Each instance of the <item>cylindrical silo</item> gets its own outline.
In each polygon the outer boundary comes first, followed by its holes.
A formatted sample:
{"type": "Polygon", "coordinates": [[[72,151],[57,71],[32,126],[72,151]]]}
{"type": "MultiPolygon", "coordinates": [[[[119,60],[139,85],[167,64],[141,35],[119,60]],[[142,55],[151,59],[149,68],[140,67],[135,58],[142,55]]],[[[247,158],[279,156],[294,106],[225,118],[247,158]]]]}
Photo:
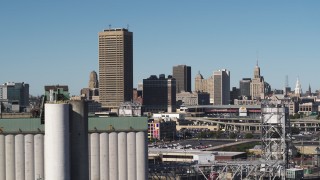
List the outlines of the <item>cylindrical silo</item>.
{"type": "Polygon", "coordinates": [[[111,180],[117,180],[118,178],[118,134],[115,132],[113,132],[109,134],[109,171],[110,169],[109,178],[111,180]]]}
{"type": "Polygon", "coordinates": [[[51,104],[47,103],[45,106],[45,167],[45,180],[56,180],[58,179],[63,180],[70,180],[70,164],[69,131],[69,104],[51,104]]]}
{"type": "Polygon", "coordinates": [[[90,137],[90,144],[91,142],[90,149],[90,155],[91,163],[90,170],[91,180],[100,180],[100,167],[99,169],[100,163],[100,152],[99,154],[100,148],[100,139],[99,141],[100,136],[99,133],[92,133],[90,137]]]}
{"type": "Polygon", "coordinates": [[[88,161],[89,172],[89,176],[91,180],[91,134],[88,133],[88,154],[89,154],[88,158],[89,162],[88,161]]]}
{"type": "Polygon", "coordinates": [[[89,159],[88,148],[88,107],[87,102],[80,100],[73,100],[69,102],[71,106],[72,110],[70,114],[70,141],[71,155],[70,153],[71,159],[70,165],[71,171],[71,179],[84,180],[89,180],[89,164],[88,157],[89,159]]]}
{"type": "Polygon", "coordinates": [[[127,159],[128,167],[128,180],[137,180],[136,173],[136,139],[136,133],[134,132],[131,132],[127,133],[127,159]]]}
{"type": "Polygon", "coordinates": [[[35,177],[35,179],[44,179],[44,169],[45,165],[44,158],[44,135],[42,134],[36,134],[34,137],[34,155],[35,153],[34,160],[34,167],[35,173],[34,171],[35,177]]]}
{"type": "Polygon", "coordinates": [[[15,180],[15,139],[14,135],[6,135],[5,138],[5,144],[6,162],[6,180],[15,180]]]}
{"type": "Polygon", "coordinates": [[[100,180],[109,180],[109,137],[108,133],[105,132],[100,134],[100,180]]]}
{"type": "Polygon", "coordinates": [[[34,168],[34,135],[30,134],[26,134],[24,138],[25,142],[24,141],[25,147],[25,180],[33,180],[35,179],[34,168]]]}
{"type": "Polygon", "coordinates": [[[5,136],[1,134],[0,135],[0,178],[1,180],[5,180],[6,178],[6,166],[5,162],[6,164],[5,147],[5,136]]]}
{"type": "Polygon", "coordinates": [[[148,159],[147,150],[147,137],[145,132],[137,132],[136,137],[136,150],[137,156],[136,154],[137,162],[137,179],[140,180],[145,180],[148,178],[147,173],[147,157],[148,159]]]}
{"type": "Polygon", "coordinates": [[[127,133],[123,132],[119,132],[121,133],[118,133],[118,160],[119,170],[118,168],[119,174],[119,180],[127,180],[128,175],[127,166],[127,133]]]}
{"type": "Polygon", "coordinates": [[[19,134],[15,136],[15,166],[16,180],[24,180],[25,178],[25,157],[24,140],[24,135],[20,134],[19,134]]]}

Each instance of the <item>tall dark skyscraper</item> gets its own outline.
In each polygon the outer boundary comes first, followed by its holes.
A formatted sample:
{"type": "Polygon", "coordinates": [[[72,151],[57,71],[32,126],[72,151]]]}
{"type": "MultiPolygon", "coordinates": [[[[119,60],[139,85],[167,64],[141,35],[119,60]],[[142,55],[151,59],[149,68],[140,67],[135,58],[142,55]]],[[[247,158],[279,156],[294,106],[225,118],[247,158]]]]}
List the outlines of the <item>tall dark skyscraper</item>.
{"type": "Polygon", "coordinates": [[[143,79],[143,106],[145,111],[150,112],[157,112],[161,111],[168,112],[175,112],[176,110],[176,81],[172,76],[168,76],[168,78],[165,78],[165,74],[161,74],[158,79],[158,77],[154,75],[153,75],[146,79],[143,79]]]}
{"type": "Polygon", "coordinates": [[[102,106],[109,109],[114,108],[118,108],[121,103],[132,100],[133,92],[133,33],[128,31],[127,29],[119,28],[114,29],[107,29],[102,32],[99,32],[99,98],[102,106]]]}
{"type": "Polygon", "coordinates": [[[251,78],[242,78],[244,79],[240,80],[239,84],[240,86],[240,96],[250,97],[250,90],[251,78]]]}
{"type": "Polygon", "coordinates": [[[176,80],[176,92],[179,93],[182,91],[191,92],[191,68],[190,66],[182,65],[176,65],[178,66],[173,66],[173,78],[177,79],[176,80]]]}

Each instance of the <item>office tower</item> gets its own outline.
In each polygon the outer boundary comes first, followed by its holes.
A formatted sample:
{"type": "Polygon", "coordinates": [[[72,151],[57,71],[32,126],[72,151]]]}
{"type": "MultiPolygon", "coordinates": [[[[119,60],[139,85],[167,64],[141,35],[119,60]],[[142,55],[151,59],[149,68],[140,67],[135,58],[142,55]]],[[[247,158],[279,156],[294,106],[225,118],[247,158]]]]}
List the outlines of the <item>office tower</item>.
{"type": "Polygon", "coordinates": [[[231,91],[230,92],[230,104],[234,105],[234,101],[235,99],[239,99],[240,95],[240,89],[236,88],[237,87],[232,87],[231,91]]]}
{"type": "Polygon", "coordinates": [[[176,80],[176,92],[179,93],[183,91],[187,92],[191,92],[191,68],[190,66],[182,65],[176,65],[178,66],[173,66],[173,75],[172,75],[176,80]]]}
{"type": "Polygon", "coordinates": [[[90,74],[89,81],[89,86],[90,87],[81,89],[80,93],[85,99],[89,100],[98,99],[99,95],[99,86],[97,73],[94,71],[93,70],[90,74]]]}
{"type": "Polygon", "coordinates": [[[100,101],[102,104],[102,106],[108,109],[118,108],[120,104],[126,101],[131,101],[133,92],[133,34],[126,29],[120,28],[115,29],[107,29],[102,32],[99,32],[99,91],[100,101]]]}
{"type": "Polygon", "coordinates": [[[251,82],[250,86],[250,90],[251,98],[254,99],[264,99],[265,91],[265,84],[263,76],[260,75],[260,67],[258,65],[258,61],[254,70],[254,77],[251,82]]]}
{"type": "Polygon", "coordinates": [[[198,92],[206,92],[206,85],[204,85],[205,83],[204,84],[205,79],[203,78],[202,73],[201,75],[199,71],[195,78],[195,91],[198,92]]]}
{"type": "Polygon", "coordinates": [[[240,81],[239,85],[240,89],[240,96],[245,97],[249,97],[250,95],[250,88],[251,78],[244,78],[241,80],[240,81]]]}
{"type": "Polygon", "coordinates": [[[20,111],[24,111],[27,106],[28,108],[29,104],[29,84],[27,84],[23,82],[21,83],[8,82],[1,85],[0,86],[0,100],[1,102],[5,102],[11,104],[18,104],[19,106],[20,111]]]}
{"type": "Polygon", "coordinates": [[[93,70],[90,74],[89,87],[91,89],[99,88],[98,77],[97,73],[94,71],[93,70]]]}
{"type": "Polygon", "coordinates": [[[226,70],[227,69],[223,69],[221,70],[215,71],[213,76],[214,76],[214,89],[213,91],[214,95],[213,97],[215,106],[216,105],[226,105],[230,104],[230,71],[226,70]]]}
{"type": "Polygon", "coordinates": [[[214,98],[213,100],[214,80],[213,75],[208,78],[209,79],[204,79],[202,75],[201,76],[200,72],[196,75],[195,80],[195,91],[198,92],[204,92],[209,93],[210,97],[210,104],[213,104],[214,98]]]}
{"type": "Polygon", "coordinates": [[[164,74],[160,74],[158,79],[157,75],[152,75],[148,78],[143,80],[143,106],[145,111],[148,112],[175,112],[176,110],[176,80],[169,75],[166,79],[164,74]]]}

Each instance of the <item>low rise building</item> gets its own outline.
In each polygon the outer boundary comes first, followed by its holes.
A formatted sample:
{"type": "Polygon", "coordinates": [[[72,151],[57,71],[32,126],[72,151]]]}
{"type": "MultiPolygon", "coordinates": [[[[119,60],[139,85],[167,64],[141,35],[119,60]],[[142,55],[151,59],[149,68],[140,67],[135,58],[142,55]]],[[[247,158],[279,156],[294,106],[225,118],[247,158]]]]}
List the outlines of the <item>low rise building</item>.
{"type": "Polygon", "coordinates": [[[150,119],[148,122],[148,139],[150,140],[154,139],[161,140],[171,140],[175,139],[176,135],[176,122],[174,121],[170,121],[158,120],[150,119]]]}
{"type": "Polygon", "coordinates": [[[182,91],[176,95],[177,105],[183,105],[187,106],[192,105],[209,105],[210,103],[210,94],[205,92],[188,92],[182,91]]]}

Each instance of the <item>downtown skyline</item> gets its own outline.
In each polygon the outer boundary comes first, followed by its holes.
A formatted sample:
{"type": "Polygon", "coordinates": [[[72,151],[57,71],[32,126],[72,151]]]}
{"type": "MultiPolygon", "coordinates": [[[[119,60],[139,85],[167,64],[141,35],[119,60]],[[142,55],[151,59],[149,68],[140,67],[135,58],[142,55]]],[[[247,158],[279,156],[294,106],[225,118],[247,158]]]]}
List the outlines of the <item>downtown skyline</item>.
{"type": "Polygon", "coordinates": [[[0,2],[0,22],[1,26],[0,33],[1,84],[7,82],[24,82],[30,84],[30,95],[40,95],[44,93],[44,85],[68,85],[71,95],[79,95],[81,88],[87,87],[91,70],[98,72],[98,32],[108,28],[110,23],[112,28],[128,28],[133,34],[133,86],[137,87],[138,83],[152,75],[157,75],[161,74],[172,75],[172,66],[183,64],[192,67],[192,90],[194,90],[194,78],[199,71],[205,77],[209,77],[218,69],[230,69],[230,87],[239,87],[239,81],[243,78],[252,78],[257,58],[261,69],[261,74],[273,89],[283,89],[285,82],[285,77],[289,76],[289,85],[293,90],[298,76],[304,93],[310,84],[313,92],[320,88],[317,78],[315,74],[320,64],[318,48],[320,37],[320,26],[317,22],[320,12],[319,8],[320,3],[316,1],[303,2],[299,1],[270,1],[266,2],[244,1],[213,2],[209,1],[180,3],[168,1],[150,2],[146,1],[136,2],[101,2],[97,1],[91,2],[81,1],[77,3],[57,1],[53,2],[13,2],[0,2]]]}

